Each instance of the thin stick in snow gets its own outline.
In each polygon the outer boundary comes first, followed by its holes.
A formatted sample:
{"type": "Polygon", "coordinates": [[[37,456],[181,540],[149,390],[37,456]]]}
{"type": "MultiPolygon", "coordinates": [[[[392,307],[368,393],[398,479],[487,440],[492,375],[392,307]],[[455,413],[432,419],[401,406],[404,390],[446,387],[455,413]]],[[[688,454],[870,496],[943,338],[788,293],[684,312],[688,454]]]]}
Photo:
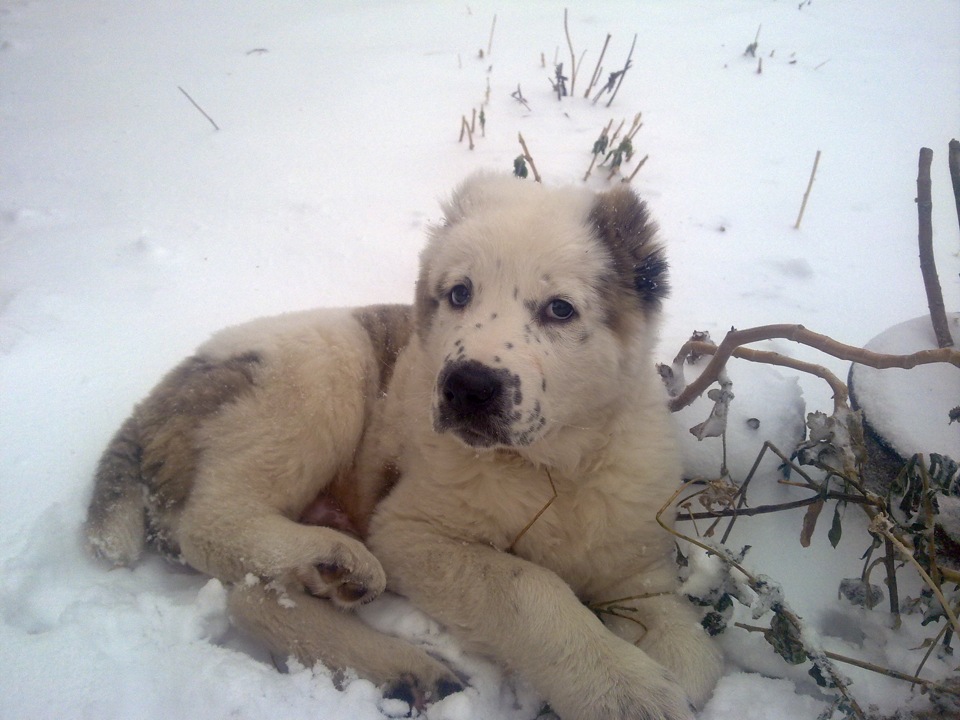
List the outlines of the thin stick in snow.
{"type": "Polygon", "coordinates": [[[626,62],[623,69],[620,73],[615,89],[614,89],[610,99],[607,103],[607,108],[611,105],[621,85],[626,72],[631,66],[631,60],[637,39],[637,35],[635,33],[626,62]]]}
{"type": "Polygon", "coordinates": [[[523,151],[523,157],[529,164],[534,176],[534,180],[539,183],[542,182],[541,178],[536,168],[535,164],[522,135],[523,134],[518,133],[518,138],[523,151]]]}
{"type": "Polygon", "coordinates": [[[488,42],[487,56],[489,57],[492,51],[492,45],[497,18],[497,14],[494,14],[488,42]]]}
{"type": "Polygon", "coordinates": [[[949,166],[958,218],[960,222],[960,141],[953,139],[949,143],[949,166]]]}
{"type": "Polygon", "coordinates": [[[584,96],[585,99],[588,98],[593,87],[598,80],[602,71],[602,67],[601,64],[608,45],[611,38],[611,34],[607,33],[605,41],[596,66],[584,96]]]}
{"type": "Polygon", "coordinates": [[[566,7],[564,10],[564,29],[571,56],[571,70],[569,95],[573,96],[575,85],[576,75],[578,67],[575,54],[569,32],[568,25],[568,11],[566,7]]]}
{"type": "Polygon", "coordinates": [[[216,131],[221,130],[217,124],[203,109],[182,87],[178,86],[178,88],[181,92],[198,111],[210,122],[216,131]]]}
{"type": "Polygon", "coordinates": [[[819,162],[821,156],[821,152],[819,149],[816,154],[815,159],[806,190],[804,194],[800,210],[794,228],[799,229],[805,210],[812,187],[819,162]]]}
{"type": "Polygon", "coordinates": [[[928,148],[921,148],[919,155],[919,164],[917,182],[917,199],[919,232],[918,237],[920,264],[931,320],[939,348],[953,347],[954,343],[949,328],[933,252],[932,207],[930,168],[932,163],[933,151],[928,148]]]}

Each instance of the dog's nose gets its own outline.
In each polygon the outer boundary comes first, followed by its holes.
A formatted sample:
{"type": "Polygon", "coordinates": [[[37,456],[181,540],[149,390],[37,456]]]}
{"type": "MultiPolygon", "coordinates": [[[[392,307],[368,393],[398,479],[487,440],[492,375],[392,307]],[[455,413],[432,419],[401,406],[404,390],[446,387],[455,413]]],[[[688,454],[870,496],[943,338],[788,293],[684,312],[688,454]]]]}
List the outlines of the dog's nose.
{"type": "Polygon", "coordinates": [[[503,384],[496,371],[476,361],[471,360],[451,367],[442,380],[441,390],[444,400],[452,411],[461,416],[483,412],[495,404],[503,393],[503,384]]]}

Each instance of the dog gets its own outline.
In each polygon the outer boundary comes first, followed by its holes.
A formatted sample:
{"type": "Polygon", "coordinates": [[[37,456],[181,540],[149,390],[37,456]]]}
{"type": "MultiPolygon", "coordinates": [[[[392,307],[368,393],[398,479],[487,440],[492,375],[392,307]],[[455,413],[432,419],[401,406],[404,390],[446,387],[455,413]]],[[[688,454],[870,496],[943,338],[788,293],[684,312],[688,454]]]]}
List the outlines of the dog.
{"type": "Polygon", "coordinates": [[[91,551],[115,565],[134,564],[147,545],[227,584],[231,619],[279,655],[354,671],[418,706],[464,689],[460,677],[418,648],[372,630],[347,611],[390,587],[442,623],[464,644],[528,678],[562,720],[687,719],[709,696],[721,673],[722,656],[700,625],[698,612],[678,594],[673,542],[654,516],[680,483],[679,456],[662,389],[651,360],[661,303],[668,291],[666,254],[644,204],[625,184],[601,193],[573,187],[552,188],[506,176],[478,173],[456,189],[423,252],[413,305],[314,310],[263,319],[221,331],[163,379],[120,428],[99,462],[85,531],[91,551]]]}

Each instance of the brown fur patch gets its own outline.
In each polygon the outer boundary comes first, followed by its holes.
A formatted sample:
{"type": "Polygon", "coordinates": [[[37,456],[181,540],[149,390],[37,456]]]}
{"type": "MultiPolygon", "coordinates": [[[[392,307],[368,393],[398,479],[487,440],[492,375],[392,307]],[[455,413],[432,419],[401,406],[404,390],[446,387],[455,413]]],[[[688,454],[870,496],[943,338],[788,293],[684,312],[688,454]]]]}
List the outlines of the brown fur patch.
{"type": "Polygon", "coordinates": [[[204,420],[216,414],[222,408],[253,388],[256,383],[256,371],[262,359],[254,352],[223,360],[215,360],[202,356],[192,356],[168,373],[145,400],[137,407],[131,420],[135,422],[140,450],[140,475],[147,492],[148,541],[164,554],[177,555],[179,550],[168,536],[168,514],[180,510],[188,497],[194,481],[200,454],[195,434],[204,420]]]}
{"type": "Polygon", "coordinates": [[[655,239],[657,228],[650,218],[645,204],[628,188],[617,188],[598,195],[589,217],[595,233],[612,257],[611,273],[599,283],[598,289],[608,308],[606,321],[610,327],[617,328],[624,313],[640,308],[648,313],[659,309],[662,299],[668,294],[667,265],[662,245],[655,239]]]}
{"type": "Polygon", "coordinates": [[[379,389],[382,394],[388,385],[398,356],[409,341],[412,330],[412,316],[411,307],[404,305],[377,305],[356,309],[353,314],[369,336],[376,357],[379,370],[379,389]]]}

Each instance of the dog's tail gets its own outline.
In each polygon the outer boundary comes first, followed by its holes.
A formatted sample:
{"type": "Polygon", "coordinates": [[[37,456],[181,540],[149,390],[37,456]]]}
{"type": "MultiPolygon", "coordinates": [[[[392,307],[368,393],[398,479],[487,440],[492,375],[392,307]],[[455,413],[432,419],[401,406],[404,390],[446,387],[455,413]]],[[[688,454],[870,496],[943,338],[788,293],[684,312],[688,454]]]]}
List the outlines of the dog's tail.
{"type": "Polygon", "coordinates": [[[141,479],[142,446],[136,417],[132,416],[126,420],[113,438],[101,457],[95,474],[94,491],[88,510],[85,532],[90,552],[116,565],[130,565],[136,562],[144,549],[146,534],[144,488],[141,479]]]}

